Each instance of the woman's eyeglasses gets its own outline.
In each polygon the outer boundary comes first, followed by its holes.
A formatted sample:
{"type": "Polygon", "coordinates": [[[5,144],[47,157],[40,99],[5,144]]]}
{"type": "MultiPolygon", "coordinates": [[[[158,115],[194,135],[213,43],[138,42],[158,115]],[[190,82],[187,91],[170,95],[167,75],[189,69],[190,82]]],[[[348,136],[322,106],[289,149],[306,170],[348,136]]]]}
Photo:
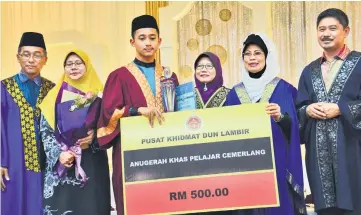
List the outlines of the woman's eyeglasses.
{"type": "Polygon", "coordinates": [[[214,66],[210,64],[205,64],[207,65],[198,65],[196,68],[196,70],[203,70],[201,69],[206,68],[206,70],[210,70],[214,68],[214,66]]]}
{"type": "Polygon", "coordinates": [[[75,67],[79,67],[84,64],[82,63],[84,62],[78,61],[74,62],[67,62],[65,65],[65,67],[70,68],[74,67],[72,66],[75,65],[75,67]]]}

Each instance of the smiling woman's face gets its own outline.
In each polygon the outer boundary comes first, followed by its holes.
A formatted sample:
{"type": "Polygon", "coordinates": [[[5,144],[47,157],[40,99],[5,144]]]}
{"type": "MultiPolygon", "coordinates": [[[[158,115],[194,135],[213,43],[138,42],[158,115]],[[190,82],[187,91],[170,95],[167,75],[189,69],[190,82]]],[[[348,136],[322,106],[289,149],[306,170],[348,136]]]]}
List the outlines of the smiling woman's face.
{"type": "Polygon", "coordinates": [[[265,66],[266,58],[264,53],[260,47],[254,44],[250,44],[252,45],[249,45],[244,53],[244,59],[245,67],[248,72],[255,73],[262,71],[265,66]]]}
{"type": "Polygon", "coordinates": [[[196,77],[200,82],[205,83],[210,83],[215,78],[216,74],[216,70],[210,59],[207,57],[202,57],[198,62],[198,63],[196,67],[196,77]]]}
{"type": "Polygon", "coordinates": [[[85,73],[86,71],[86,67],[84,63],[81,58],[77,55],[76,54],[72,54],[66,59],[65,66],[65,72],[68,77],[73,80],[77,80],[81,78],[85,73]]]}

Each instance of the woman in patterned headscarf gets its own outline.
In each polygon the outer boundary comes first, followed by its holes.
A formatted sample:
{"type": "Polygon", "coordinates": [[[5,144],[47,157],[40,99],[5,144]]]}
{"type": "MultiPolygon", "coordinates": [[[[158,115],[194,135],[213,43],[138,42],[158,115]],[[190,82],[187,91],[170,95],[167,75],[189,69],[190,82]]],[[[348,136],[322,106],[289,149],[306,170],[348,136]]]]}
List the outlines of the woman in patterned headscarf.
{"type": "Polygon", "coordinates": [[[209,108],[216,107],[222,107],[229,91],[230,90],[223,86],[222,66],[219,59],[216,55],[210,52],[205,52],[200,54],[194,63],[196,88],[195,89],[196,93],[196,97],[197,109],[209,108]]]}

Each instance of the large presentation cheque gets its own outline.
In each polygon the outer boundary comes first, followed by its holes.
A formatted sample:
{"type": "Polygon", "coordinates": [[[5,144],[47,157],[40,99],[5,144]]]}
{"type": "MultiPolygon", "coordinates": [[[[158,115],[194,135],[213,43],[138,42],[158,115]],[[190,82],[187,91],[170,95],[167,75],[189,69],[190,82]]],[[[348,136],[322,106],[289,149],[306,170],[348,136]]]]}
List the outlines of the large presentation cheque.
{"type": "Polygon", "coordinates": [[[254,104],[169,113],[165,114],[165,123],[151,127],[144,116],[124,118],[120,120],[123,173],[124,202],[126,215],[154,214],[181,214],[195,212],[242,209],[248,208],[274,207],[279,206],[278,192],[274,159],[270,117],[265,112],[265,104],[254,104]]]}

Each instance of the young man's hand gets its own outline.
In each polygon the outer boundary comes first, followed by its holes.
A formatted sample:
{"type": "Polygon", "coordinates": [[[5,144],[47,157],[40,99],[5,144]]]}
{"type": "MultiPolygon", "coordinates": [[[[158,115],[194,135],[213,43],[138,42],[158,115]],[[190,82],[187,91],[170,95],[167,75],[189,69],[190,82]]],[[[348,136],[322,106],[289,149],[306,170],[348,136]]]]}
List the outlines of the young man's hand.
{"type": "Polygon", "coordinates": [[[153,107],[142,107],[138,108],[138,113],[142,115],[143,116],[147,117],[152,128],[153,126],[154,128],[154,120],[156,117],[159,123],[159,124],[163,124],[161,123],[165,121],[165,120],[161,112],[155,108],[153,107]]]}

